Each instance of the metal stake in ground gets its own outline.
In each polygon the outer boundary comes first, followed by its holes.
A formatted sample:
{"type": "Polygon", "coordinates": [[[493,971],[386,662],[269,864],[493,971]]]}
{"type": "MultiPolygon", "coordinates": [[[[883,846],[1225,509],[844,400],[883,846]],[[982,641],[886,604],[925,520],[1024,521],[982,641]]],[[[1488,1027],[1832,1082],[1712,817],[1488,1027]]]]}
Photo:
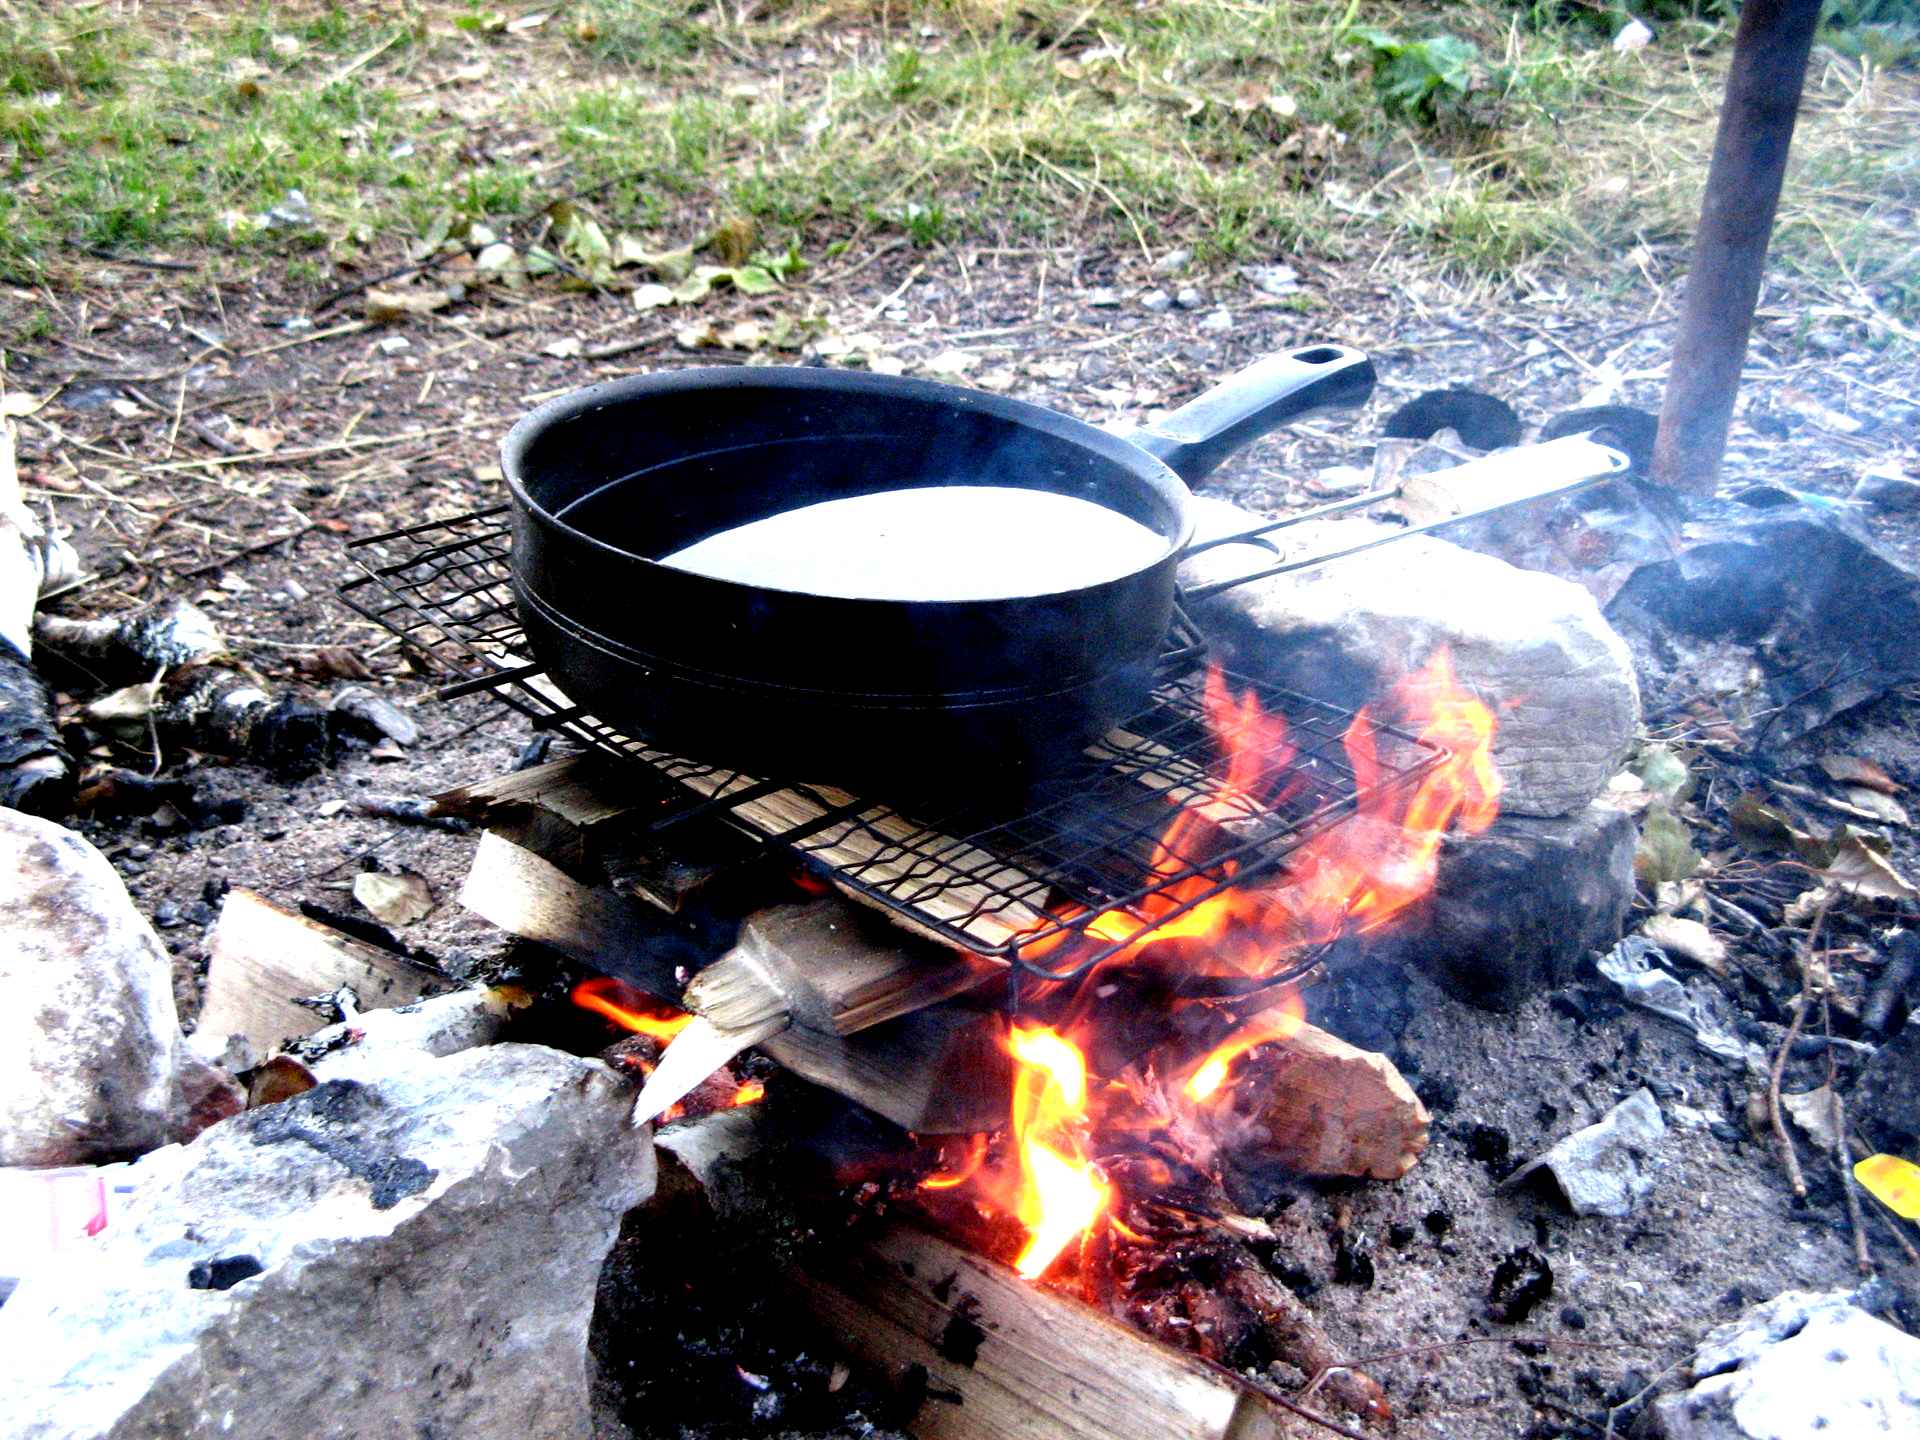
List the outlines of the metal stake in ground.
{"type": "Polygon", "coordinates": [[[1653,479],[1700,495],[1713,492],[1724,449],[1821,0],[1748,0],[1741,12],[1674,353],[1653,458],[1653,479]]]}

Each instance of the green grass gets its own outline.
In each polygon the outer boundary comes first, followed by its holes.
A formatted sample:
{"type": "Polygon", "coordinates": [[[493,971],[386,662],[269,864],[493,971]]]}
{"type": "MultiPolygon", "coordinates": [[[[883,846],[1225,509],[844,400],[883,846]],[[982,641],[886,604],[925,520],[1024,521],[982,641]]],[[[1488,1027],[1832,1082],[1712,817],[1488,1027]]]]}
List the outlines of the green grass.
{"type": "MultiPolygon", "coordinates": [[[[1188,243],[1209,263],[1311,250],[1334,258],[1397,246],[1442,268],[1492,283],[1545,261],[1612,283],[1626,250],[1684,242],[1697,207],[1727,46],[1710,4],[1667,26],[1654,50],[1620,57],[1587,7],[1513,3],[1389,4],[1379,0],[1163,0],[1125,7],[1041,0],[768,0],[747,21],[696,0],[578,0],[521,34],[497,28],[527,8],[435,0],[245,4],[213,16],[148,7],[131,26],[108,9],[0,3],[0,275],[55,281],[73,246],[137,253],[199,249],[247,263],[388,258],[467,219],[508,216],[607,181],[596,207],[608,223],[680,243],[726,214],[754,217],[768,245],[824,248],[889,232],[922,247],[989,238],[1095,241],[1152,251],[1188,243]],[[320,222],[312,234],[264,230],[253,221],[292,187],[305,192],[320,222]],[[1441,57],[1445,76],[1420,90],[1362,26],[1386,33],[1410,55],[1441,57]]],[[[1913,315],[1916,83],[1820,50],[1778,235],[1782,266],[1833,287],[1867,286],[1891,313],[1913,315]]]]}

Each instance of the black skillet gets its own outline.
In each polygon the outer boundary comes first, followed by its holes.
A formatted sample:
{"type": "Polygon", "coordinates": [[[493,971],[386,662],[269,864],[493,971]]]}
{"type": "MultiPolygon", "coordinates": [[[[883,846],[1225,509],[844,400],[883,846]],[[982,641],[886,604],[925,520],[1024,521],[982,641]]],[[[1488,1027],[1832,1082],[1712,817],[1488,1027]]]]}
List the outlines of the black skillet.
{"type": "Polygon", "coordinates": [[[1016,791],[1027,776],[1078,750],[1142,700],[1168,635],[1177,564],[1192,535],[1188,490],[1237,448],[1291,420],[1365,402],[1375,381],[1367,356],[1347,347],[1320,345],[1264,358],[1157,424],[1122,438],[1040,406],[930,381],[817,368],[710,368],[621,380],[564,396],[526,415],[503,441],[503,465],[512,496],[514,589],[534,657],[577,704],[663,747],[758,773],[905,795],[1016,791]],[[843,496],[949,483],[1027,487],[1081,497],[1132,517],[1165,540],[1164,554],[1133,572],[1094,586],[1058,590],[1036,573],[1028,595],[950,602],[850,599],[779,590],[696,575],[655,561],[705,537],[769,515],[843,496]]]}

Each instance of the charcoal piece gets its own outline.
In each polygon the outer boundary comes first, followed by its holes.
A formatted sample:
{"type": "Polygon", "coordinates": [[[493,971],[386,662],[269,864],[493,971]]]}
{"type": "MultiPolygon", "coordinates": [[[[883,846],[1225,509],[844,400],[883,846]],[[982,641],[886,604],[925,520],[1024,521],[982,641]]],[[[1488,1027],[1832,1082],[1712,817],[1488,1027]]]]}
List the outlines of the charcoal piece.
{"type": "Polygon", "coordinates": [[[1449,834],[1441,845],[1433,891],[1368,942],[1372,954],[1427,975],[1455,998],[1488,1010],[1511,1011],[1535,993],[1570,984],[1586,954],[1612,946],[1621,936],[1633,896],[1634,823],[1619,811],[1593,805],[1562,820],[1503,815],[1481,835],[1449,834]]]}
{"type": "Polygon", "coordinates": [[[48,817],[66,813],[73,795],[72,764],[55,725],[49,689],[29,663],[8,644],[0,640],[0,805],[48,817]]]}
{"type": "Polygon", "coordinates": [[[1476,1123],[1468,1129],[1465,1138],[1467,1153],[1469,1158],[1488,1167],[1490,1171],[1497,1173],[1505,1170],[1510,1158],[1510,1139],[1506,1131],[1496,1126],[1483,1123],[1476,1123]]]}
{"type": "Polygon", "coordinates": [[[1899,1155],[1920,1154],[1920,1022],[1910,1018],[1899,1033],[1879,1049],[1864,1068],[1848,1106],[1848,1117],[1878,1150],[1899,1155]]]}
{"type": "Polygon", "coordinates": [[[1673,716],[1702,701],[1723,711],[1750,744],[1782,745],[1814,730],[1836,715],[1920,679],[1920,571],[1865,536],[1840,506],[1817,497],[1797,496],[1790,507],[1761,511],[1721,527],[1716,536],[1675,559],[1640,566],[1616,595],[1605,612],[1632,649],[1649,717],[1673,716]]]}
{"type": "Polygon", "coordinates": [[[1344,1230],[1339,1235],[1334,1257],[1333,1276],[1334,1282],[1368,1289],[1374,1284],[1376,1276],[1375,1266],[1366,1237],[1344,1230]]]}
{"type": "Polygon", "coordinates": [[[1529,1247],[1519,1247],[1508,1254],[1495,1269],[1488,1293],[1488,1313],[1498,1322],[1514,1324],[1524,1321],[1536,1306],[1553,1294],[1553,1277],[1551,1267],[1545,1257],[1529,1247]]]}
{"type": "Polygon", "coordinates": [[[1511,407],[1492,395],[1469,389],[1443,389],[1426,392],[1400,407],[1385,422],[1382,432],[1386,438],[1426,440],[1444,429],[1452,429],[1467,446],[1484,451],[1517,445],[1521,437],[1521,424],[1511,407]]]}
{"type": "Polygon", "coordinates": [[[1549,420],[1540,432],[1539,439],[1545,441],[1593,430],[1609,432],[1596,437],[1604,443],[1615,443],[1628,456],[1633,474],[1645,475],[1648,471],[1658,424],[1657,416],[1634,407],[1616,405],[1582,408],[1561,413],[1549,420]]]}
{"type": "Polygon", "coordinates": [[[244,1280],[263,1273],[265,1267],[255,1255],[243,1254],[196,1262],[189,1270],[188,1283],[190,1289],[221,1291],[228,1290],[244,1280]]]}

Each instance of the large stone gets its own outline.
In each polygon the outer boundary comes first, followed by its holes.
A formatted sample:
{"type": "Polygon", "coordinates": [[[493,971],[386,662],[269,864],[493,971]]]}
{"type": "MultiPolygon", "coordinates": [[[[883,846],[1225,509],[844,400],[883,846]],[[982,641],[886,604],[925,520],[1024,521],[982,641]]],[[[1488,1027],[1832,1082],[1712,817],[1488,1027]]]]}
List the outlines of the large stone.
{"type": "Polygon", "coordinates": [[[537,1046],[505,1044],[389,1069],[371,1084],[341,1079],[217,1125],[188,1147],[157,1152],[132,1168],[136,1195],[93,1252],[64,1258],[30,1275],[0,1312],[0,1387],[12,1439],[282,1440],[288,1436],[458,1436],[465,1440],[586,1439],[591,1435],[584,1350],[599,1269],[625,1213],[651,1195],[656,1174],[649,1131],[630,1127],[631,1089],[603,1065],[537,1046]]]}
{"type": "MultiPolygon", "coordinates": [[[[1582,587],[1429,537],[1412,537],[1317,568],[1244,584],[1200,605],[1197,619],[1225,643],[1235,668],[1351,709],[1379,698],[1398,679],[1447,649],[1460,682],[1495,709],[1499,719],[1493,752],[1504,786],[1500,804],[1506,814],[1553,817],[1575,813],[1599,795],[1627,755],[1639,720],[1639,695],[1629,651],[1582,587]]],[[[1239,543],[1205,551],[1182,566],[1181,581],[1190,586],[1255,572],[1293,555],[1321,553],[1393,533],[1368,523],[1340,521],[1280,531],[1273,544],[1239,543]]],[[[1196,504],[1200,538],[1231,533],[1259,523],[1259,518],[1218,500],[1196,504]]]]}
{"type": "Polygon", "coordinates": [[[1649,1416],[1649,1430],[1664,1440],[1803,1440],[1807,1437],[1911,1437],[1920,1433],[1920,1341],[1858,1308],[1849,1294],[1789,1291],[1710,1332],[1692,1360],[1693,1388],[1657,1400],[1649,1416]]]}
{"type": "Polygon", "coordinates": [[[1587,954],[1608,949],[1620,939],[1632,903],[1635,826],[1622,812],[1591,804],[1575,815],[1555,820],[1502,815],[1481,835],[1449,834],[1441,843],[1433,891],[1367,943],[1370,953],[1422,971],[1458,999],[1489,1009],[1512,1010],[1536,993],[1570,983],[1587,954]]]}
{"type": "Polygon", "coordinates": [[[180,1036],[173,997],[170,959],[105,857],[82,837],[50,821],[0,808],[0,1164],[43,1166],[91,1163],[127,1158],[166,1142],[177,1102],[180,1036]]]}

